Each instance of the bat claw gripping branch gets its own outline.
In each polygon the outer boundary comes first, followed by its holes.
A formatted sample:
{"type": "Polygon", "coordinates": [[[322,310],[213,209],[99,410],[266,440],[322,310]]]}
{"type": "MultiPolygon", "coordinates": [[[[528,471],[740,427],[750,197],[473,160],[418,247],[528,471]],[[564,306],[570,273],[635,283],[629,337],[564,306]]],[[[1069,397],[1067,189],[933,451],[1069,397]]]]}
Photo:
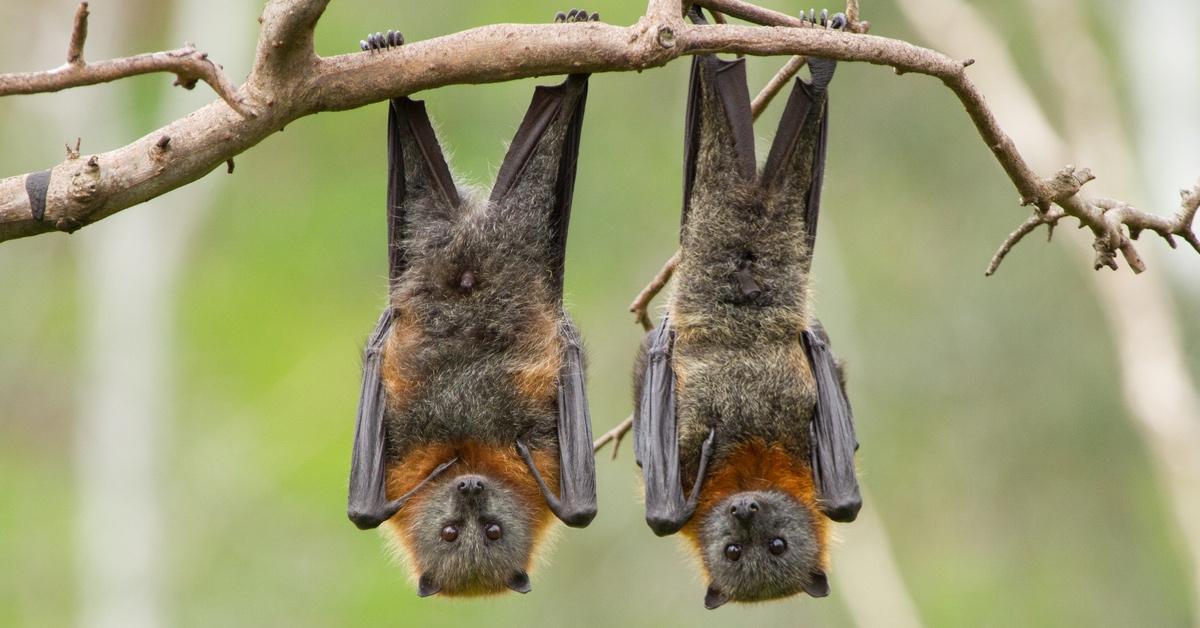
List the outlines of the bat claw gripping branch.
{"type": "Polygon", "coordinates": [[[814,9],[810,9],[807,15],[802,10],[799,16],[801,21],[816,27],[838,30],[843,30],[848,24],[848,20],[846,14],[841,12],[836,13],[830,17],[828,10],[823,8],[819,15],[814,9]]]}
{"type": "Polygon", "coordinates": [[[401,46],[405,43],[403,34],[399,31],[389,30],[385,33],[376,32],[372,34],[368,34],[366,39],[359,42],[361,50],[367,52],[375,52],[401,46]]]}
{"type": "Polygon", "coordinates": [[[554,23],[569,23],[578,22],[599,21],[600,17],[598,12],[589,13],[587,10],[573,8],[566,12],[559,11],[554,15],[554,23]]]}
{"type": "MultiPolygon", "coordinates": [[[[816,57],[808,57],[808,63],[812,78],[812,88],[824,91],[832,79],[837,61],[816,57]]],[[[827,10],[823,9],[819,15],[811,8],[807,15],[802,11],[800,15],[800,20],[815,27],[836,30],[844,30],[848,24],[848,20],[845,14],[839,12],[830,17],[827,10]]]]}

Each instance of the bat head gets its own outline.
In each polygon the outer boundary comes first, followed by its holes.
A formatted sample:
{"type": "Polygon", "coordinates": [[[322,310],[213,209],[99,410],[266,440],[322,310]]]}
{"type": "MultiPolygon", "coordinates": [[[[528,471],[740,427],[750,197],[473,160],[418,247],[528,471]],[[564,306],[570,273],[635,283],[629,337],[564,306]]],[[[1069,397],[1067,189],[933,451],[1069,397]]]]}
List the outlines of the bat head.
{"type": "Polygon", "coordinates": [[[814,597],[822,597],[830,593],[823,565],[823,539],[811,509],[784,492],[772,490],[736,492],[714,505],[703,518],[697,530],[701,558],[710,578],[705,600],[706,609],[714,609],[729,601],[750,602],[786,597],[803,591],[814,597]]]}
{"type": "Polygon", "coordinates": [[[435,594],[450,595],[485,595],[511,590],[526,594],[531,589],[527,569],[536,541],[537,517],[519,488],[510,486],[494,475],[467,473],[448,478],[430,487],[403,522],[407,544],[419,573],[418,594],[423,597],[435,594]]]}

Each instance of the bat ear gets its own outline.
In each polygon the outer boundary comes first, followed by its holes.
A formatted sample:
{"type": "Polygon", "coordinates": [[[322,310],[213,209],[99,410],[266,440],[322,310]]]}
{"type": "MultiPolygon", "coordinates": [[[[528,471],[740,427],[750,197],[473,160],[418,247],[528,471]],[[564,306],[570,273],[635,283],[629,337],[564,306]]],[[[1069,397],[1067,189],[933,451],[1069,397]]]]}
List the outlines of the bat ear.
{"type": "Polygon", "coordinates": [[[437,594],[441,591],[441,585],[437,583],[429,572],[421,573],[418,584],[418,596],[423,598],[437,594]]]}
{"type": "Polygon", "coordinates": [[[830,594],[830,589],[826,575],[821,569],[809,574],[809,579],[804,582],[803,589],[808,595],[815,598],[824,597],[830,594]]]}
{"type": "Polygon", "coordinates": [[[704,603],[706,609],[711,610],[715,609],[723,605],[729,601],[729,596],[715,585],[710,583],[706,593],[704,603]]]}
{"type": "Polygon", "coordinates": [[[522,570],[518,570],[511,575],[506,582],[508,588],[521,594],[525,594],[531,591],[531,585],[529,577],[526,571],[522,570]]]}
{"type": "Polygon", "coordinates": [[[530,237],[544,240],[548,224],[550,264],[556,275],[556,281],[561,287],[562,269],[588,85],[588,74],[569,75],[563,83],[553,86],[538,86],[499,170],[490,197],[491,202],[520,209],[521,216],[532,216],[530,237]]]}
{"type": "Polygon", "coordinates": [[[702,204],[707,198],[719,203],[742,184],[754,181],[756,166],[752,115],[744,59],[725,61],[711,55],[700,55],[693,59],[685,125],[684,196],[683,219],[685,223],[692,204],[702,204]]]}
{"type": "Polygon", "coordinates": [[[423,103],[404,97],[391,100],[388,121],[388,230],[390,251],[391,275],[393,280],[405,266],[405,255],[400,246],[407,231],[406,223],[442,218],[451,210],[458,207],[461,201],[450,171],[423,103]]]}

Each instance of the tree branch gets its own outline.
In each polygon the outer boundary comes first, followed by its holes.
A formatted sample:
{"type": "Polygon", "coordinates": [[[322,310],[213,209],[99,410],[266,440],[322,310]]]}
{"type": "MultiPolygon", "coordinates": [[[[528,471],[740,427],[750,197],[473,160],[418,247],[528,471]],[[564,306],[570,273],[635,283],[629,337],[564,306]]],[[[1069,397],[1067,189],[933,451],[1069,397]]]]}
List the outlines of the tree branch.
{"type": "MultiPolygon", "coordinates": [[[[904,41],[813,27],[796,18],[737,0],[696,0],[701,6],[747,20],[785,28],[770,28],[725,24],[696,26],[683,23],[679,0],[650,0],[646,14],[629,28],[597,23],[485,26],[375,54],[356,53],[320,59],[313,50],[312,33],[329,0],[269,0],[260,20],[263,26],[251,75],[240,91],[231,88],[209,60],[188,49],[93,64],[71,64],[43,74],[0,76],[0,94],[50,91],[152,71],[176,71],[184,85],[205,79],[227,100],[209,105],[127,146],[84,159],[69,159],[49,170],[0,180],[0,241],[57,230],[68,232],[195,180],[300,117],[323,111],[348,109],[443,85],[488,83],[549,74],[640,70],[663,65],[681,55],[720,52],[756,55],[809,55],[890,66],[901,74],[911,72],[937,77],[959,97],[979,132],[1020,193],[1023,202],[1045,214],[1053,203],[1091,228],[1096,238],[1097,265],[1113,267],[1118,249],[1136,272],[1145,268],[1121,225],[1138,230],[1140,225],[1160,225],[1162,220],[1124,206],[1113,214],[1080,197],[1075,183],[1035,176],[963,70],[969,64],[904,41]],[[165,148],[156,146],[162,136],[171,138],[165,148]]],[[[81,60],[87,13],[85,5],[77,13],[70,54],[78,40],[81,60]]],[[[1194,240],[1190,224],[1175,223],[1165,232],[1194,240]]],[[[865,31],[865,22],[851,25],[865,31]]]]}
{"type": "Polygon", "coordinates": [[[72,33],[69,43],[68,49],[67,60],[69,64],[83,63],[83,49],[87,35],[87,19],[89,15],[88,6],[88,2],[82,2],[77,9],[74,18],[72,33]]]}
{"type": "Polygon", "coordinates": [[[235,87],[224,75],[218,66],[204,53],[189,45],[182,48],[90,63],[84,62],[83,49],[87,33],[88,3],[84,2],[77,9],[68,48],[67,63],[51,70],[36,72],[0,74],[0,96],[56,92],[65,89],[108,82],[144,74],[163,72],[176,74],[175,84],[191,90],[198,81],[204,81],[231,107],[243,115],[252,115],[252,111],[245,106],[235,87]]]}
{"type": "Polygon", "coordinates": [[[666,262],[649,284],[643,288],[629,307],[629,311],[634,314],[637,322],[641,324],[644,330],[648,332],[654,328],[647,312],[648,305],[662,289],[670,279],[680,259],[680,251],[677,250],[666,262]]]}
{"type": "Polygon", "coordinates": [[[754,99],[751,104],[752,115],[755,120],[774,98],[806,64],[805,57],[797,55],[790,58],[787,62],[772,78],[754,99]]]}
{"type": "Polygon", "coordinates": [[[593,454],[597,453],[610,442],[613,443],[612,459],[616,459],[619,452],[620,445],[623,438],[633,425],[633,416],[631,415],[625,419],[619,424],[595,440],[593,444],[593,454]]]}

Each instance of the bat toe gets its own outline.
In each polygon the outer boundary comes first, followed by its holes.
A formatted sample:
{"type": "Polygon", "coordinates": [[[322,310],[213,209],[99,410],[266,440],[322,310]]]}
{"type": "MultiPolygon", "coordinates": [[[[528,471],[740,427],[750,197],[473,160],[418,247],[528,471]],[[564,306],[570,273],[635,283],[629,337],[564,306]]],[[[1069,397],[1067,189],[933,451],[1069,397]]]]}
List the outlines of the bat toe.
{"type": "Polygon", "coordinates": [[[360,40],[359,44],[361,51],[372,52],[385,50],[394,47],[398,47],[404,45],[404,35],[399,31],[393,30],[389,30],[385,33],[381,32],[369,33],[364,40],[360,40]]]}
{"type": "Polygon", "coordinates": [[[599,12],[589,12],[586,10],[573,8],[566,12],[560,11],[555,14],[554,18],[554,22],[559,23],[569,23],[594,21],[599,21],[600,17],[599,12]]]}

